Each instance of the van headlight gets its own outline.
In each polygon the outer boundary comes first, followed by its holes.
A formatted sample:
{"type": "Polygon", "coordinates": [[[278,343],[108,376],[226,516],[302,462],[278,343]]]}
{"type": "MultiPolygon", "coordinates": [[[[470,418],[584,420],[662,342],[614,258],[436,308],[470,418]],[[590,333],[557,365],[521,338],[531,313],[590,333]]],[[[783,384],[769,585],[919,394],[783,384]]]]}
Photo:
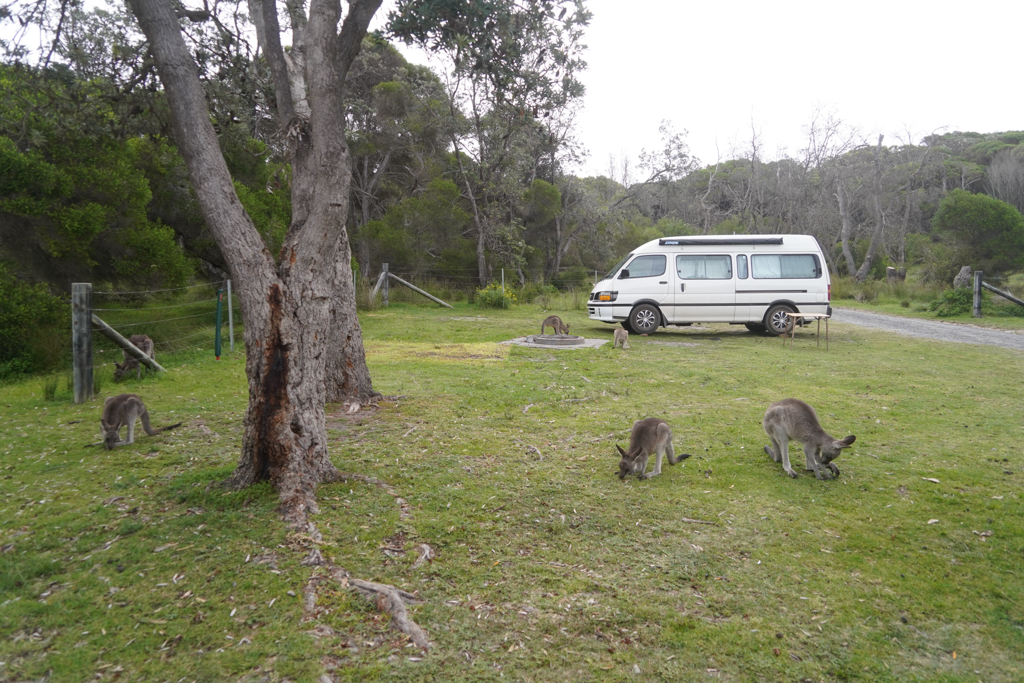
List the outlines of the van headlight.
{"type": "Polygon", "coordinates": [[[601,292],[598,292],[595,298],[597,301],[610,302],[614,302],[617,298],[617,292],[605,291],[601,292]]]}

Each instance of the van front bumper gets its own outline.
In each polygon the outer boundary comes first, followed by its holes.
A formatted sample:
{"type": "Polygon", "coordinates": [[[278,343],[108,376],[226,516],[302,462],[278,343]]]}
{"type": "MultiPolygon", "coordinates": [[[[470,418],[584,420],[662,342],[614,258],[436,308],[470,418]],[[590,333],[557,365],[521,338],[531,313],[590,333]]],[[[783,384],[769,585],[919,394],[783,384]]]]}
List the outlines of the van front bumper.
{"type": "Polygon", "coordinates": [[[624,320],[626,315],[618,316],[614,315],[615,313],[614,306],[609,304],[599,304],[595,302],[588,302],[588,318],[608,323],[612,323],[618,320],[624,320]]]}

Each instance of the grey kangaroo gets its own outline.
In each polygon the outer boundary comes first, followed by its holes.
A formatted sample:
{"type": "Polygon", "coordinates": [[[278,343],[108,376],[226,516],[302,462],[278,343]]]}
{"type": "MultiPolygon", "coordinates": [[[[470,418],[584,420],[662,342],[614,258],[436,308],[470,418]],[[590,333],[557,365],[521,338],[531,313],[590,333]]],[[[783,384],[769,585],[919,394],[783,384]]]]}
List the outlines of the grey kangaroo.
{"type": "Polygon", "coordinates": [[[765,446],[764,451],[776,462],[782,461],[784,470],[790,477],[795,478],[799,476],[790,465],[788,444],[790,440],[803,443],[806,459],[806,470],[813,470],[817,479],[836,478],[839,474],[839,470],[831,461],[839,456],[842,450],[851,447],[857,437],[851,435],[839,440],[831,436],[822,429],[814,410],[809,404],[797,399],[789,398],[770,405],[763,418],[763,428],[771,438],[772,446],[765,446]],[[832,473],[828,476],[824,475],[826,467],[832,473]]]}
{"type": "Polygon", "coordinates": [[[164,431],[180,426],[181,422],[158,429],[153,429],[150,424],[149,413],[141,398],[135,394],[121,394],[106,399],[101,416],[101,427],[103,434],[103,442],[106,449],[111,450],[118,445],[126,445],[134,443],[134,429],[136,421],[141,419],[143,428],[148,435],[156,435],[164,431]],[[120,440],[120,430],[127,425],[127,437],[124,441],[120,440]]]}
{"type": "Polygon", "coordinates": [[[676,459],[672,443],[672,432],[665,420],[658,418],[647,418],[634,423],[630,439],[629,452],[624,451],[617,443],[616,447],[622,458],[619,465],[619,479],[623,479],[629,474],[634,474],[641,479],[650,479],[660,474],[663,456],[667,452],[669,463],[673,465],[690,456],[690,454],[682,454],[676,459]],[[657,456],[655,468],[651,473],[645,473],[648,459],[653,452],[657,456]]]}
{"type": "Polygon", "coordinates": [[[569,326],[563,322],[558,316],[553,315],[544,319],[542,323],[541,332],[543,336],[545,328],[549,326],[554,329],[554,333],[559,335],[568,334],[569,326]]]}
{"type": "MultiPolygon", "coordinates": [[[[124,359],[124,364],[115,363],[114,379],[119,380],[125,375],[130,373],[133,369],[137,371],[137,379],[141,379],[142,367],[141,362],[135,358],[130,356],[127,351],[123,351],[124,359]]],[[[155,351],[153,339],[144,334],[139,334],[130,336],[129,341],[148,356],[155,361],[155,351]]]]}
{"type": "Polygon", "coordinates": [[[613,348],[620,347],[623,349],[629,349],[628,338],[629,334],[627,330],[623,329],[615,329],[613,337],[613,348]]]}

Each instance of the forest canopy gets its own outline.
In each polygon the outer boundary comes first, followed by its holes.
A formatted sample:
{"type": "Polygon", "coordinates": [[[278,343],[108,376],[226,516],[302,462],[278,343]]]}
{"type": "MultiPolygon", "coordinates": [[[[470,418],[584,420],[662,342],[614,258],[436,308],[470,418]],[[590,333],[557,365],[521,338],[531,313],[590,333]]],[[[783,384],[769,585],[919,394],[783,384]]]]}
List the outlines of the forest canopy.
{"type": "MultiPolygon", "coordinates": [[[[445,280],[465,288],[483,285],[504,268],[519,282],[570,284],[580,279],[566,273],[602,272],[636,244],[665,234],[804,233],[817,236],[834,272],[862,279],[880,276],[887,265],[918,270],[928,279],[948,281],[963,264],[1001,273],[1021,269],[1024,250],[1017,235],[1024,206],[1024,132],[947,132],[913,140],[867,140],[836,118],[818,114],[807,125],[807,146],[794,155],[768,160],[754,138],[748,148],[710,166],[690,155],[685,132],[663,124],[661,148],[643,151],[602,177],[581,178],[574,171],[587,153],[572,124],[584,93],[575,76],[585,67],[581,41],[589,15],[568,16],[556,36],[545,23],[527,24],[513,14],[464,15],[455,24],[430,15],[444,6],[399,3],[386,32],[368,35],[348,77],[344,107],[353,170],[347,229],[358,273],[370,277],[385,263],[410,278],[445,280]],[[410,64],[395,46],[397,41],[417,42],[442,54],[444,70],[410,64]]],[[[46,60],[38,60],[8,41],[0,68],[0,256],[16,274],[66,292],[73,281],[107,281],[119,286],[175,286],[198,274],[223,272],[227,267],[202,218],[171,131],[167,104],[144,39],[123,7],[113,5],[100,9],[71,8],[46,60]]],[[[212,119],[238,195],[269,249],[277,255],[291,220],[291,163],[273,118],[274,84],[243,6],[183,16],[183,27],[195,48],[212,119]]]]}

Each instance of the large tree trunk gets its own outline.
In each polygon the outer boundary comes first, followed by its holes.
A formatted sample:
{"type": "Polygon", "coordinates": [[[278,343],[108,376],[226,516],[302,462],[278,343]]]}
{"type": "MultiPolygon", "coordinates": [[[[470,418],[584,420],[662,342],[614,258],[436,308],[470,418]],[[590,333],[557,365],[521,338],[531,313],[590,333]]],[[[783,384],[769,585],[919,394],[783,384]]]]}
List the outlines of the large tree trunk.
{"type": "Polygon", "coordinates": [[[287,128],[297,141],[293,185],[293,221],[276,265],[237,198],[211,123],[194,61],[185,44],[169,0],[127,0],[147,38],[169,101],[176,141],[187,166],[202,212],[237,282],[245,325],[249,398],[240,461],[230,483],[238,487],[269,479],[281,496],[283,513],[294,524],[303,524],[306,512],[315,510],[314,490],[318,482],[333,479],[338,473],[327,457],[324,411],[327,344],[334,335],[332,316],[339,312],[342,325],[356,325],[347,239],[343,230],[348,209],[350,170],[342,116],[341,91],[345,76],[380,0],[353,1],[339,36],[340,6],[336,0],[312,0],[308,30],[309,119],[294,115],[287,128]],[[352,308],[333,306],[339,291],[347,288],[352,308]],[[339,274],[348,273],[348,280],[339,282],[339,274]]]}
{"type": "Polygon", "coordinates": [[[361,329],[356,314],[355,292],[352,281],[351,254],[347,238],[343,237],[336,264],[336,282],[331,317],[331,337],[329,341],[330,349],[327,357],[326,372],[326,402],[347,402],[365,405],[380,399],[380,394],[374,390],[366,363],[361,329]]]}

